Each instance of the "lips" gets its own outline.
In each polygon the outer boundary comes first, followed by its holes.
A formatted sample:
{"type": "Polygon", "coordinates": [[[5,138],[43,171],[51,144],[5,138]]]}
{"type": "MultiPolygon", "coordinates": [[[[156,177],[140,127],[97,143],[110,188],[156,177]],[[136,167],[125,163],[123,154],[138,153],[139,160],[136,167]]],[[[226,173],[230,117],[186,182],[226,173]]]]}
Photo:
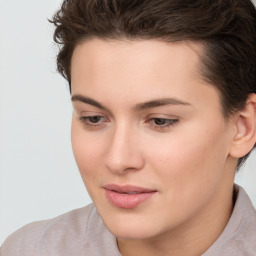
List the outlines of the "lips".
{"type": "Polygon", "coordinates": [[[110,184],[105,186],[104,185],[105,193],[106,197],[111,204],[119,208],[130,209],[134,208],[138,206],[145,201],[151,198],[157,191],[155,190],[140,187],[128,185],[122,186],[114,184],[110,184]]]}

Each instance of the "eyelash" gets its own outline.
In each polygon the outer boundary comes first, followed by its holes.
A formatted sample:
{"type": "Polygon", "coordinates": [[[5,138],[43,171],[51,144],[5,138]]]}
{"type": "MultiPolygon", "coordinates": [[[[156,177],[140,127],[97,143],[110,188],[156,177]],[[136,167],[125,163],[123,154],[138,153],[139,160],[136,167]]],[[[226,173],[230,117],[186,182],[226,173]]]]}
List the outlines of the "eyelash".
{"type": "Polygon", "coordinates": [[[169,127],[177,125],[179,122],[179,120],[178,119],[174,119],[160,118],[152,118],[147,121],[147,123],[148,123],[152,124],[155,129],[162,129],[169,128],[169,127]],[[157,120],[161,122],[162,121],[166,122],[168,123],[163,125],[157,124],[156,123],[156,122],[157,120]]]}
{"type": "MultiPolygon", "coordinates": [[[[179,119],[158,118],[151,118],[146,121],[146,122],[154,127],[154,129],[163,130],[176,125],[179,123],[179,119]],[[155,124],[157,120],[161,122],[167,122],[167,124],[162,124],[164,125],[159,124],[155,124]]],[[[105,125],[103,123],[108,121],[103,121],[99,123],[97,122],[93,122],[89,120],[93,118],[106,119],[104,116],[100,116],[96,115],[94,116],[81,116],[79,119],[81,122],[89,128],[94,129],[100,128],[105,125]]]]}
{"type": "Polygon", "coordinates": [[[91,128],[97,128],[102,125],[102,122],[98,123],[91,122],[90,120],[91,118],[95,118],[106,119],[105,117],[97,115],[93,116],[81,116],[79,119],[80,121],[88,127],[91,128]]]}

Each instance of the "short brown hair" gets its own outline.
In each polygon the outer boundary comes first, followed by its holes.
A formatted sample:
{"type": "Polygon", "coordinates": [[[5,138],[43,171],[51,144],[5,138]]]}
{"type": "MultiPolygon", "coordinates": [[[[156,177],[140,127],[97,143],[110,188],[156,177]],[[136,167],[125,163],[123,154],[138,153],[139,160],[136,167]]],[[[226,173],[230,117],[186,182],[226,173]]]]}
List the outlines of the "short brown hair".
{"type": "MultiPolygon", "coordinates": [[[[256,92],[256,9],[250,0],[157,0],[64,0],[60,8],[54,15],[51,21],[56,27],[53,40],[61,47],[57,57],[57,70],[68,80],[71,91],[71,79],[70,68],[72,55],[76,45],[83,40],[95,37],[109,39],[157,39],[174,42],[188,40],[196,41],[203,44],[205,52],[202,60],[202,72],[205,79],[219,89],[223,112],[226,117],[243,108],[249,95],[256,92]]],[[[238,167],[245,161],[249,154],[238,160],[238,167]]]]}

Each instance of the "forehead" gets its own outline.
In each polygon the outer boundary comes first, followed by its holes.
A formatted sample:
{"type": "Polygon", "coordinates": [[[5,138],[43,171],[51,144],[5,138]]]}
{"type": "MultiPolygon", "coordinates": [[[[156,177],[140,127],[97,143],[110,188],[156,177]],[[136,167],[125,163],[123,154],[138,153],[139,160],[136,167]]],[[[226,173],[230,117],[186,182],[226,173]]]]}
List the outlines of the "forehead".
{"type": "Polygon", "coordinates": [[[96,96],[96,100],[100,98],[104,100],[120,100],[120,104],[128,99],[132,101],[143,102],[155,98],[160,98],[169,97],[180,98],[188,103],[192,97],[194,101],[198,101],[207,93],[216,94],[216,88],[206,83],[202,77],[201,72],[201,61],[200,57],[203,53],[203,48],[200,44],[192,42],[185,42],[171,43],[158,40],[103,40],[94,38],[77,45],[74,51],[71,64],[71,82],[73,94],[84,94],[89,97],[96,96]]]}
{"type": "Polygon", "coordinates": [[[93,61],[98,64],[102,63],[105,64],[103,61],[108,61],[108,65],[113,60],[125,63],[133,62],[133,65],[135,61],[141,60],[141,65],[144,59],[144,67],[147,63],[150,64],[147,60],[151,61],[156,60],[166,61],[170,62],[172,58],[176,58],[178,57],[181,61],[188,58],[192,61],[199,62],[199,55],[202,55],[203,51],[203,45],[198,42],[187,41],[173,42],[167,42],[162,40],[154,39],[147,39],[149,40],[139,39],[130,40],[126,39],[120,40],[101,39],[97,38],[93,38],[81,42],[77,44],[74,50],[71,62],[71,67],[73,62],[77,60],[77,55],[83,54],[89,61],[93,61]]]}
{"type": "Polygon", "coordinates": [[[87,75],[93,76],[98,79],[109,74],[113,77],[115,77],[129,74],[126,79],[131,79],[137,75],[141,74],[141,77],[149,71],[153,76],[163,75],[166,71],[171,75],[175,74],[179,75],[181,72],[184,78],[186,76],[194,76],[194,78],[200,79],[201,62],[199,56],[202,55],[203,47],[198,43],[188,41],[175,43],[156,40],[106,40],[95,38],[79,43],[74,50],[71,62],[71,76],[74,84],[74,76],[87,72],[87,75]],[[97,76],[97,72],[101,72],[101,76],[97,76]]]}

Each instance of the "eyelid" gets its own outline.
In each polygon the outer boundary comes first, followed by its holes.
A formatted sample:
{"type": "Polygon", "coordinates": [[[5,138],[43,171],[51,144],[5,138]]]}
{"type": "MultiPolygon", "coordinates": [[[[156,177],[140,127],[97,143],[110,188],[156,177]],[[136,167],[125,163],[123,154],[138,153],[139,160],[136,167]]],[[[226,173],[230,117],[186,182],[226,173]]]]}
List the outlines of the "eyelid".
{"type": "Polygon", "coordinates": [[[104,128],[109,121],[109,118],[102,114],[103,113],[99,113],[88,111],[84,111],[78,115],[78,118],[79,120],[85,128],[85,129],[92,130],[96,130],[104,128]],[[99,120],[99,122],[91,122],[89,119],[92,117],[98,117],[103,120],[99,120]]]}
{"type": "Polygon", "coordinates": [[[107,116],[112,119],[113,117],[111,113],[111,112],[106,109],[100,109],[92,105],[88,104],[78,101],[72,101],[73,110],[76,114],[80,116],[84,114],[84,113],[88,113],[88,115],[94,115],[107,116]]]}
{"type": "Polygon", "coordinates": [[[146,123],[152,128],[159,131],[165,131],[170,129],[178,124],[179,124],[180,120],[181,119],[176,116],[172,115],[160,114],[161,113],[157,114],[152,114],[148,115],[145,119],[145,123],[146,123]],[[166,123],[162,125],[161,124],[157,124],[155,123],[156,119],[161,119],[166,121],[166,123]]]}
{"type": "Polygon", "coordinates": [[[145,120],[152,119],[179,119],[181,118],[176,115],[167,114],[159,113],[153,113],[145,116],[145,120]]]}
{"type": "MultiPolygon", "coordinates": [[[[90,118],[93,118],[98,117],[100,119],[105,119],[105,117],[97,115],[94,115],[90,116],[82,116],[81,115],[80,120],[89,120],[89,122],[92,122],[90,123],[97,125],[95,124],[99,124],[95,122],[95,123],[90,120],[90,118]]],[[[104,121],[100,122],[101,123],[104,121]]]]}
{"type": "Polygon", "coordinates": [[[102,114],[97,113],[93,113],[89,112],[91,113],[86,112],[86,115],[85,112],[83,112],[79,115],[82,120],[82,118],[86,119],[84,118],[96,117],[100,117],[106,119],[104,120],[109,120],[109,118],[102,114]]]}
{"type": "MultiPolygon", "coordinates": [[[[150,122],[158,120],[163,120],[167,122],[173,123],[179,121],[179,119],[175,118],[176,119],[172,118],[161,118],[155,117],[157,118],[151,118],[146,122],[150,122]]],[[[160,124],[159,126],[161,126],[160,124]]]]}

